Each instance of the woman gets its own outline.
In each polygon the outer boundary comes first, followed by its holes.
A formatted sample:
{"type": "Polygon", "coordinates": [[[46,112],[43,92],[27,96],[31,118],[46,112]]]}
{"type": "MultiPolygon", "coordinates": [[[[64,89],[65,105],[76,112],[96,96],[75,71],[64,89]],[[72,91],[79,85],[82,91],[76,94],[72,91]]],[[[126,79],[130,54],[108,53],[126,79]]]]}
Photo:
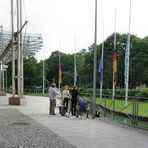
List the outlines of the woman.
{"type": "Polygon", "coordinates": [[[62,92],[63,105],[65,106],[65,110],[67,113],[68,107],[68,101],[70,98],[70,94],[68,89],[68,85],[66,85],[65,84],[64,89],[62,92]]]}

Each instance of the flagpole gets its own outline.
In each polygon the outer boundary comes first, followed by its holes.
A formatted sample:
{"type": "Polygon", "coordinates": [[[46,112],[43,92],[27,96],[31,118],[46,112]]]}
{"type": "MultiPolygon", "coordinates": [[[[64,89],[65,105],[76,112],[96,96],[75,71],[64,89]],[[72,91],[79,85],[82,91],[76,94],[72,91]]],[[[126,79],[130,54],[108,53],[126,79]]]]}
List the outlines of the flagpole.
{"type": "MultiPolygon", "coordinates": [[[[129,27],[128,40],[127,45],[128,51],[127,64],[127,80],[125,85],[126,85],[125,99],[125,106],[127,106],[128,94],[128,90],[129,76],[129,65],[130,51],[130,32],[131,18],[131,0],[130,0],[129,13],[129,27]]],[[[127,51],[126,50],[126,52],[127,52],[127,51]]]]}
{"type": "Polygon", "coordinates": [[[42,55],[43,53],[43,64],[42,62],[43,66],[43,88],[42,91],[44,96],[45,92],[45,70],[44,57],[44,45],[42,49],[43,51],[42,55]]]}
{"type": "MultiPolygon", "coordinates": [[[[102,52],[101,57],[103,61],[104,59],[104,20],[103,22],[103,27],[102,40],[103,38],[102,47],[102,52]]],[[[100,99],[102,99],[102,93],[103,81],[100,83],[100,99]]],[[[102,77],[102,79],[103,79],[103,78],[102,77]]]]}
{"type": "Polygon", "coordinates": [[[14,11],[13,13],[14,9],[14,2],[15,1],[11,0],[11,31],[12,37],[11,35],[12,43],[11,42],[12,50],[12,94],[14,98],[15,96],[15,92],[16,94],[15,85],[16,87],[15,83],[16,85],[15,81],[14,76],[15,78],[15,56],[14,41],[14,11]]]}
{"type": "Polygon", "coordinates": [[[76,85],[77,81],[77,74],[76,61],[76,34],[74,40],[75,44],[74,42],[75,47],[74,60],[74,85],[76,85]]]}
{"type": "Polygon", "coordinates": [[[95,114],[96,100],[96,65],[97,61],[96,63],[97,59],[97,53],[96,55],[97,48],[96,43],[97,45],[97,0],[95,0],[95,26],[94,41],[95,41],[94,44],[94,64],[93,79],[93,105],[92,103],[93,107],[93,111],[92,118],[95,119],[95,114]]]}
{"type": "MultiPolygon", "coordinates": [[[[116,50],[116,7],[115,9],[115,26],[114,39],[114,53],[116,50]]],[[[113,87],[112,100],[114,100],[115,94],[115,84],[116,86],[115,82],[115,78],[116,80],[114,73],[114,68],[113,70],[113,87]]],[[[112,59],[114,60],[114,58],[112,59]]],[[[115,61],[113,61],[113,62],[114,62],[115,61]]]]}
{"type": "Polygon", "coordinates": [[[61,57],[60,53],[61,45],[61,41],[59,41],[59,89],[60,91],[61,78],[61,57]]]}

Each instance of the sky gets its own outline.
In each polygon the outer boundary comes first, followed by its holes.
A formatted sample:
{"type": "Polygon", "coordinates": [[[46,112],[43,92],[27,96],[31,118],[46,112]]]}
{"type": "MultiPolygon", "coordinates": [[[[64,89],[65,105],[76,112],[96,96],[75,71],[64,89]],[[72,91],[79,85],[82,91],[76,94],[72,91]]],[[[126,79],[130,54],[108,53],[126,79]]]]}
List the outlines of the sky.
{"type": "MultiPolygon", "coordinates": [[[[91,46],[94,42],[95,14],[95,0],[23,0],[23,21],[29,21],[27,27],[27,33],[37,33],[42,34],[43,40],[43,48],[36,55],[37,59],[40,60],[49,58],[49,57],[53,51],[58,50],[65,53],[72,53],[79,52],[82,48],[86,49],[91,46]]],[[[114,33],[115,29],[115,7],[116,9],[116,31],[120,33],[128,33],[129,29],[129,8],[130,0],[98,0],[97,11],[98,9],[97,18],[97,45],[103,41],[103,21],[104,23],[104,40],[110,35],[114,33]]],[[[131,8],[131,34],[134,34],[142,38],[148,35],[148,21],[147,17],[148,11],[147,7],[148,5],[148,0],[131,0],[132,3],[131,8]]],[[[0,0],[0,25],[4,25],[3,26],[5,30],[11,30],[10,8],[10,4],[11,0],[0,0]]],[[[16,4],[14,4],[15,12],[15,23],[16,21],[16,4]]]]}

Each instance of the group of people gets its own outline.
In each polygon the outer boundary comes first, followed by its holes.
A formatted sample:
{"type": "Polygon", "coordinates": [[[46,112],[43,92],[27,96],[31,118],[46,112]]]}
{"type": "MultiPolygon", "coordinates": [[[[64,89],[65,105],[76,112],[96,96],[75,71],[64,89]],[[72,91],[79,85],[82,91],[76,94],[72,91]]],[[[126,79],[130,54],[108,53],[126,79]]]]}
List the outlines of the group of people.
{"type": "Polygon", "coordinates": [[[64,105],[65,105],[65,109],[66,111],[68,110],[69,100],[71,101],[71,114],[72,116],[76,116],[76,108],[79,94],[81,96],[76,86],[74,85],[72,89],[69,89],[68,85],[65,85],[63,90],[61,94],[61,92],[57,90],[56,85],[55,83],[52,83],[49,89],[49,93],[50,105],[49,111],[50,115],[55,115],[56,100],[58,95],[61,96],[61,104],[64,105]]]}

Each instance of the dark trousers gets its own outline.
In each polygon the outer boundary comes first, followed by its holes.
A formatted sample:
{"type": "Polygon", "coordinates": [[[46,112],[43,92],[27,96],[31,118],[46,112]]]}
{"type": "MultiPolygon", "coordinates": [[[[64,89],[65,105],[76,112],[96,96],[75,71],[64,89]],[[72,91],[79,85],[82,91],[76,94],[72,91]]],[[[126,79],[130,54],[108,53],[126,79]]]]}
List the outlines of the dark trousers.
{"type": "Polygon", "coordinates": [[[57,100],[50,100],[50,114],[53,115],[55,114],[56,101],[57,100]]]}
{"type": "Polygon", "coordinates": [[[64,98],[63,105],[65,106],[65,110],[67,113],[68,107],[68,98],[64,98]]]}
{"type": "Polygon", "coordinates": [[[71,107],[71,114],[75,116],[76,116],[76,111],[77,101],[72,101],[71,104],[72,102],[71,107]]]}

